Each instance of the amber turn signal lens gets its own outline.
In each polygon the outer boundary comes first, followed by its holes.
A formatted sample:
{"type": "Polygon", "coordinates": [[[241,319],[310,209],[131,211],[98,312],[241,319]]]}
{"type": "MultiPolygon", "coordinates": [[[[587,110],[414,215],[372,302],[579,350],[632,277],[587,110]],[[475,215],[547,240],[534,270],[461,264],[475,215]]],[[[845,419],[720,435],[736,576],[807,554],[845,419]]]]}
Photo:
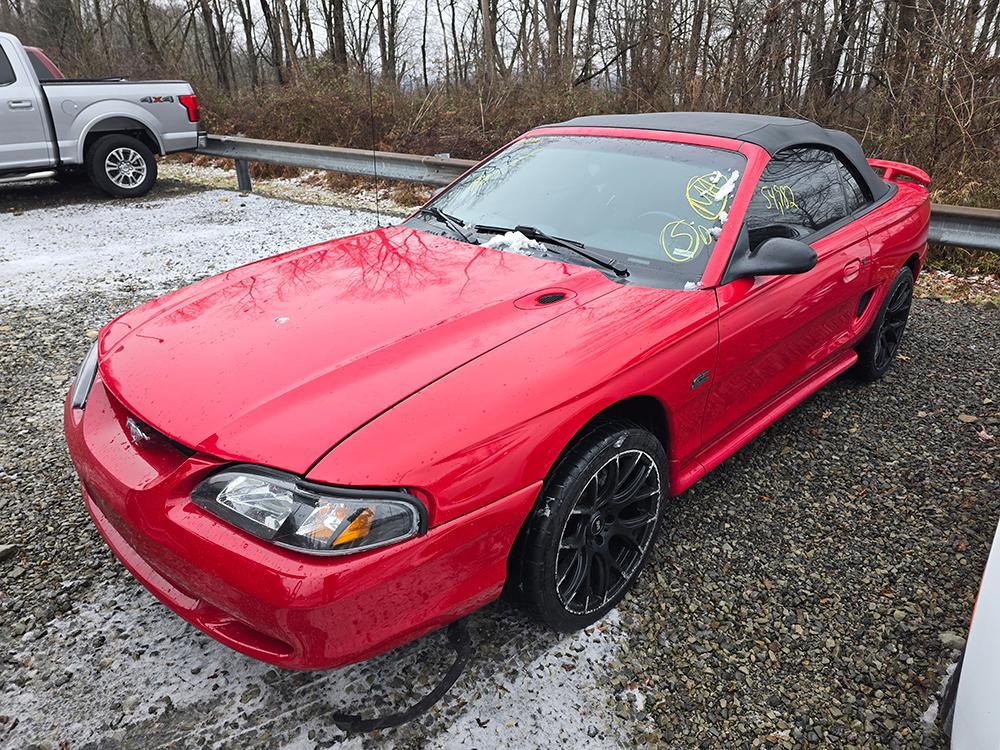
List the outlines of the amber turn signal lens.
{"type": "Polygon", "coordinates": [[[366,508],[359,512],[357,516],[341,534],[334,541],[333,546],[349,543],[367,537],[371,529],[372,512],[366,508]]]}

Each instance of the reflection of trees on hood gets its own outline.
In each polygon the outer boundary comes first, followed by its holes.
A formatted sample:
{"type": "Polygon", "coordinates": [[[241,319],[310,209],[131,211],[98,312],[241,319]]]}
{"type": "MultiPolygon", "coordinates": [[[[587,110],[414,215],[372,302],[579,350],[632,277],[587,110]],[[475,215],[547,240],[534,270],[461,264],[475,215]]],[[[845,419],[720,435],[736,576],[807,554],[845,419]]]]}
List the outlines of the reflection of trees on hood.
{"type": "MultiPolygon", "coordinates": [[[[319,299],[368,299],[374,297],[405,299],[407,295],[436,286],[454,285],[459,298],[480,280],[517,272],[509,263],[509,255],[481,247],[464,246],[466,252],[456,252],[454,241],[402,227],[393,227],[368,232],[296,251],[274,259],[257,262],[204,281],[196,287],[201,293],[171,311],[167,317],[173,321],[193,320],[210,309],[226,308],[234,315],[267,314],[285,301],[305,297],[319,299]]],[[[561,273],[567,276],[571,272],[567,264],[561,264],[561,273]]]]}

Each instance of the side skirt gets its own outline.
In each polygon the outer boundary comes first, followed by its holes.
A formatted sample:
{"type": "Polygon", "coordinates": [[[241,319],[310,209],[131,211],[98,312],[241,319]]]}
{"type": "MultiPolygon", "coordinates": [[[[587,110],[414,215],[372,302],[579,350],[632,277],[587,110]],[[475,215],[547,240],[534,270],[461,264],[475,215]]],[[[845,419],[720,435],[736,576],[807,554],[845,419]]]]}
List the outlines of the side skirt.
{"type": "Polygon", "coordinates": [[[698,453],[694,459],[677,473],[672,494],[679,494],[743,447],[764,430],[804,400],[853,366],[858,359],[854,350],[847,350],[823,368],[795,383],[748,418],[698,453]]]}

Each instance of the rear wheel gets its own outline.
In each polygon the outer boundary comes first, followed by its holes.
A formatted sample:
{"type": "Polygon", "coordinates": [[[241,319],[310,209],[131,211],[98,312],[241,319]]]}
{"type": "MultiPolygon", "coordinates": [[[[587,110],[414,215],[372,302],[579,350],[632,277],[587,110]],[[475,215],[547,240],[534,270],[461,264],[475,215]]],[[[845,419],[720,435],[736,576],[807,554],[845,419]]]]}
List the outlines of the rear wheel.
{"type": "Polygon", "coordinates": [[[115,134],[102,137],[89,149],[87,157],[88,174],[92,182],[105,193],[117,197],[138,197],[149,192],[156,180],[157,174],[157,165],[154,155],[146,145],[133,137],[121,134],[115,134]]]}
{"type": "Polygon", "coordinates": [[[667,463],[662,445],[650,432],[630,423],[608,423],[583,436],[553,470],[525,527],[513,573],[518,576],[517,587],[521,598],[543,622],[560,631],[575,631],[596,622],[618,603],[637,578],[647,560],[659,530],[660,509],[666,497],[667,463]]]}
{"type": "Polygon", "coordinates": [[[889,368],[895,358],[902,340],[911,306],[914,281],[911,270],[904,266],[897,273],[891,284],[884,301],[868,333],[857,348],[858,360],[853,371],[859,379],[870,382],[881,378],[889,368]]]}

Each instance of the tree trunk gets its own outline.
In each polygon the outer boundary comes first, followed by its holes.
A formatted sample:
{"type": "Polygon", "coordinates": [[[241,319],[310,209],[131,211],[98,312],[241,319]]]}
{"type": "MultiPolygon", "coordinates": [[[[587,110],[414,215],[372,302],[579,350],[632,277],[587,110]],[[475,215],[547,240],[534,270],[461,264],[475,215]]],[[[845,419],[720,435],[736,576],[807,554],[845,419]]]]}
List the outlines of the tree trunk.
{"type": "Polygon", "coordinates": [[[271,63],[275,71],[277,81],[281,86],[289,81],[285,71],[283,60],[283,47],[281,38],[280,23],[274,11],[267,0],[260,0],[261,7],[271,47],[271,63]]]}
{"type": "Polygon", "coordinates": [[[199,5],[201,12],[209,48],[210,59],[217,79],[224,91],[231,91],[231,86],[226,67],[222,55],[220,44],[216,32],[212,11],[207,0],[199,0],[199,5]]]}
{"type": "Polygon", "coordinates": [[[482,44],[483,54],[482,63],[484,76],[487,82],[492,82],[496,71],[496,64],[494,56],[495,48],[495,37],[492,13],[490,0],[480,0],[480,7],[482,18],[482,31],[483,37],[482,44]]]}

